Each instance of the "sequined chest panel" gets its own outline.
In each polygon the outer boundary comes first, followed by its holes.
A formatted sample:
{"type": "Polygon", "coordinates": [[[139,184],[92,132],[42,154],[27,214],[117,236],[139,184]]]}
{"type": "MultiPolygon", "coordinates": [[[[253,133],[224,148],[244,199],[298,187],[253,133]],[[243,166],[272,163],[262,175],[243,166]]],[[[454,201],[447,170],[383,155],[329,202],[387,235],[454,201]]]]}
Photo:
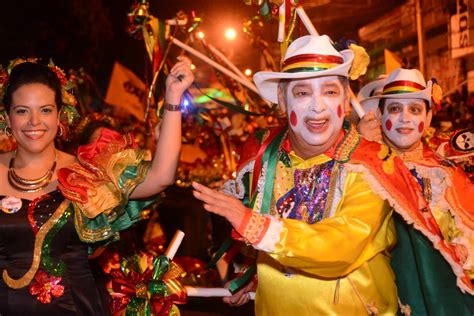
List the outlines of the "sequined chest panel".
{"type": "Polygon", "coordinates": [[[281,174],[280,179],[276,179],[279,183],[280,190],[276,189],[276,197],[280,196],[276,201],[275,206],[280,217],[301,220],[311,224],[317,222],[326,217],[332,202],[337,166],[335,169],[335,161],[332,160],[327,162],[304,169],[281,168],[277,174],[281,174]]]}

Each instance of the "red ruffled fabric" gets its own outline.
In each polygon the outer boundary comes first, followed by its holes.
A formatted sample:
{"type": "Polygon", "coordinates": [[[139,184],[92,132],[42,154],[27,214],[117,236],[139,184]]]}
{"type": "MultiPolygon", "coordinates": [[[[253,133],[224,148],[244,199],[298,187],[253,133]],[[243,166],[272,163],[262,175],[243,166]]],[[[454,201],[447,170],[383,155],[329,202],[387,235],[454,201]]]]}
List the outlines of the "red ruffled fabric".
{"type": "Polygon", "coordinates": [[[101,131],[100,137],[92,143],[78,147],[77,156],[79,163],[75,168],[62,168],[58,170],[59,188],[65,197],[75,202],[84,203],[88,203],[88,193],[106,180],[102,174],[101,167],[97,163],[102,160],[98,158],[103,155],[110,155],[128,149],[136,149],[138,146],[131,135],[122,135],[116,131],[104,128],[101,131]]]}

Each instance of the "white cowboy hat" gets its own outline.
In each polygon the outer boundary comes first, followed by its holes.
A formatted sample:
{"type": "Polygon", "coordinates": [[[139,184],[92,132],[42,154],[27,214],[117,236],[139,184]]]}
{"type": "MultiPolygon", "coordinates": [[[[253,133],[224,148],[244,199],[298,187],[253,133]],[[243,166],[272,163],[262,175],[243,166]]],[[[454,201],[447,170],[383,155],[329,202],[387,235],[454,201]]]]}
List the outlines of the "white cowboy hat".
{"type": "Polygon", "coordinates": [[[378,105],[378,102],[367,102],[371,97],[381,95],[383,91],[383,88],[386,82],[387,78],[387,74],[382,74],[375,80],[368,83],[361,88],[357,94],[357,98],[366,113],[371,110],[375,111],[378,105]]]}
{"type": "Polygon", "coordinates": [[[349,49],[339,52],[334,48],[328,35],[316,36],[308,35],[296,39],[288,48],[286,52],[281,72],[273,72],[265,71],[257,72],[253,78],[261,96],[274,103],[278,103],[277,90],[280,79],[299,79],[335,75],[347,77],[354,57],[353,51],[349,49]]]}
{"type": "MultiPolygon", "coordinates": [[[[364,109],[373,109],[377,108],[380,100],[384,98],[405,99],[422,99],[428,101],[431,107],[432,101],[433,103],[432,96],[433,81],[429,79],[428,84],[419,70],[415,69],[409,69],[397,68],[389,74],[383,87],[382,94],[366,98],[360,101],[364,109]]],[[[438,85],[436,86],[440,89],[438,85]]]]}

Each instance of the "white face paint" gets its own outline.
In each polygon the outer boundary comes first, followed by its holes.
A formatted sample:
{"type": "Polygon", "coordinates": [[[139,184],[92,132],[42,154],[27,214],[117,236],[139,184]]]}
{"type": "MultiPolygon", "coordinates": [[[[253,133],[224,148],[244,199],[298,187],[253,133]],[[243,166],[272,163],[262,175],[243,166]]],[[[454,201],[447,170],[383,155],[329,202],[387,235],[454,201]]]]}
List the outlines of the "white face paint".
{"type": "Polygon", "coordinates": [[[382,128],[384,135],[395,149],[403,151],[416,147],[420,142],[427,123],[427,113],[425,104],[422,99],[398,99],[390,98],[385,101],[382,118],[382,128]]]}
{"type": "Polygon", "coordinates": [[[310,146],[325,146],[330,142],[337,139],[343,123],[344,115],[344,88],[337,76],[322,77],[296,80],[291,80],[287,88],[287,110],[289,126],[296,137],[310,146]]]}

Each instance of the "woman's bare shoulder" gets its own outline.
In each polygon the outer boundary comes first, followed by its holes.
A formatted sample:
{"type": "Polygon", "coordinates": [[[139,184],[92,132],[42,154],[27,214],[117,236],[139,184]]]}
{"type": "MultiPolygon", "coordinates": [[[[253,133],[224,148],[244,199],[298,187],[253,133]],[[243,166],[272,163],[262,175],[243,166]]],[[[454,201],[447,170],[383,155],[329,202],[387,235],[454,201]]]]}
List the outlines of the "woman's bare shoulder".
{"type": "Polygon", "coordinates": [[[58,151],[58,163],[61,168],[64,167],[66,167],[76,162],[77,162],[76,156],[70,154],[66,152],[60,151],[58,151]]]}

